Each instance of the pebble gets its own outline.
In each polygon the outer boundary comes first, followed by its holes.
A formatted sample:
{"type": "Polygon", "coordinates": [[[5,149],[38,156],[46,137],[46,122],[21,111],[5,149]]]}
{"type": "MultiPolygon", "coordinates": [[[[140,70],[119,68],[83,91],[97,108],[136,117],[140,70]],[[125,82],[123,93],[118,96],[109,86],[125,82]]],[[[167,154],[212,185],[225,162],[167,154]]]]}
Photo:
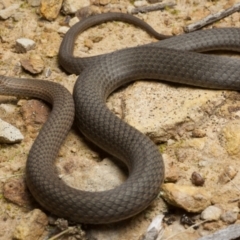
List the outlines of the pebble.
{"type": "Polygon", "coordinates": [[[240,155],[240,151],[239,147],[240,141],[240,124],[238,120],[232,120],[234,121],[230,121],[223,127],[222,132],[222,140],[225,144],[225,148],[229,155],[232,156],[236,156],[240,155]]]}
{"type": "Polygon", "coordinates": [[[204,130],[198,129],[194,129],[192,133],[192,137],[201,138],[206,136],[206,134],[204,130]]]}
{"type": "Polygon", "coordinates": [[[188,212],[200,212],[210,205],[212,203],[210,202],[211,194],[207,190],[203,188],[199,188],[191,186],[186,186],[178,185],[171,183],[167,183],[162,185],[162,197],[170,204],[181,208],[187,211],[188,212]]]}
{"type": "Polygon", "coordinates": [[[82,1],[76,0],[65,0],[62,7],[65,14],[71,14],[75,13],[80,9],[86,7],[90,5],[90,1],[88,0],[80,0],[82,1]]]}
{"type": "Polygon", "coordinates": [[[227,166],[220,175],[218,181],[221,184],[225,184],[232,180],[237,174],[238,172],[238,170],[232,166],[227,166]]]}
{"type": "Polygon", "coordinates": [[[147,1],[143,0],[144,1],[135,1],[134,4],[135,7],[139,7],[147,5],[147,1]]]}
{"type": "Polygon", "coordinates": [[[18,225],[16,227],[13,234],[13,239],[23,240],[42,239],[44,233],[47,225],[48,223],[48,219],[45,213],[38,209],[34,209],[34,210],[25,215],[20,221],[18,225]]]}
{"type": "Polygon", "coordinates": [[[213,220],[219,220],[222,213],[222,210],[219,208],[215,206],[210,206],[206,208],[201,214],[201,219],[206,220],[212,221],[213,220]]]}
{"type": "Polygon", "coordinates": [[[35,7],[40,6],[41,0],[28,0],[28,4],[29,4],[33,7],[35,7]]]}
{"type": "Polygon", "coordinates": [[[77,23],[78,21],[79,23],[79,21],[78,17],[76,17],[72,18],[69,22],[69,26],[71,27],[77,23]]]}
{"type": "Polygon", "coordinates": [[[27,191],[26,185],[23,179],[10,178],[7,182],[4,183],[3,188],[3,192],[4,198],[5,198],[19,206],[26,206],[30,204],[30,196],[28,192],[27,191]]]}
{"type": "Polygon", "coordinates": [[[41,3],[40,8],[40,12],[44,18],[45,18],[50,21],[52,21],[58,17],[62,4],[63,0],[50,0],[52,1],[46,0],[42,0],[41,3]]]}
{"type": "Polygon", "coordinates": [[[28,71],[32,73],[33,74],[37,74],[42,72],[44,68],[44,62],[40,56],[33,54],[35,55],[30,55],[28,58],[22,59],[20,61],[23,68],[28,71]]]}
{"type": "Polygon", "coordinates": [[[20,5],[21,4],[12,4],[12,5],[2,10],[0,10],[0,19],[6,20],[7,19],[15,14],[17,9],[19,9],[20,5]]]}
{"type": "Polygon", "coordinates": [[[19,142],[24,139],[23,135],[21,133],[17,128],[6,122],[0,119],[0,143],[14,143],[19,142]]]}
{"type": "Polygon", "coordinates": [[[191,178],[192,183],[196,186],[203,186],[203,185],[205,181],[203,177],[198,173],[197,172],[193,172],[191,178]]]}
{"type": "Polygon", "coordinates": [[[230,210],[225,212],[221,215],[221,220],[227,223],[228,224],[232,224],[236,222],[238,217],[238,214],[239,210],[237,209],[232,209],[234,210],[230,210]]]}
{"type": "Polygon", "coordinates": [[[63,26],[58,29],[58,33],[61,35],[65,35],[66,33],[70,28],[66,26],[63,26]]]}
{"type": "Polygon", "coordinates": [[[36,44],[33,40],[26,38],[20,38],[16,40],[16,51],[19,53],[26,53],[26,52],[35,48],[36,44]]]}

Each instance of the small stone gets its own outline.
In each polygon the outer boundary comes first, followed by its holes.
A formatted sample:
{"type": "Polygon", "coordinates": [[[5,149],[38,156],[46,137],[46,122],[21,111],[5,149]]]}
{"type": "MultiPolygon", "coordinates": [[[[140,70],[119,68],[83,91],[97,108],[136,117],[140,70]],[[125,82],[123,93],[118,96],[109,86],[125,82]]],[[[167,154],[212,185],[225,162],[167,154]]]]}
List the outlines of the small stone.
{"type": "Polygon", "coordinates": [[[221,184],[225,184],[232,180],[237,174],[238,172],[235,168],[231,166],[227,166],[223,171],[219,177],[218,182],[221,184]]]}
{"type": "Polygon", "coordinates": [[[19,53],[25,53],[30,50],[34,49],[36,45],[34,41],[30,39],[24,38],[19,38],[21,39],[17,39],[16,42],[16,51],[19,53]]]}
{"type": "Polygon", "coordinates": [[[10,124],[0,119],[0,143],[14,143],[19,142],[24,139],[24,138],[20,131],[16,128],[10,124]]]}
{"type": "Polygon", "coordinates": [[[184,209],[189,212],[200,212],[212,203],[210,202],[211,194],[206,189],[202,188],[198,188],[190,186],[184,186],[178,185],[171,183],[167,183],[162,185],[162,191],[163,191],[162,195],[163,197],[168,203],[173,205],[184,209]]]}
{"type": "Polygon", "coordinates": [[[203,186],[203,185],[205,181],[203,177],[198,173],[197,172],[193,172],[191,178],[192,183],[196,186],[203,186]]]}
{"type": "Polygon", "coordinates": [[[215,206],[210,206],[206,208],[201,214],[201,219],[206,220],[212,221],[213,220],[219,220],[222,213],[222,210],[219,208],[215,206]]]}
{"type": "Polygon", "coordinates": [[[239,121],[230,121],[223,127],[222,132],[222,138],[225,144],[225,148],[229,155],[233,156],[236,155],[240,155],[240,150],[239,146],[240,142],[240,125],[239,121]]]}
{"type": "Polygon", "coordinates": [[[92,15],[100,14],[101,12],[100,8],[96,6],[86,6],[88,7],[84,7],[78,10],[75,15],[76,16],[80,19],[88,17],[92,15]]]}
{"type": "Polygon", "coordinates": [[[23,179],[14,179],[14,178],[9,180],[4,184],[3,189],[3,194],[5,198],[14,203],[20,206],[27,206],[29,203],[30,205],[30,196],[28,192],[27,193],[27,189],[23,179]]]}
{"type": "Polygon", "coordinates": [[[23,116],[23,118],[27,125],[29,125],[42,124],[46,122],[50,111],[46,104],[44,102],[37,100],[28,100],[23,103],[21,108],[20,111],[23,116]]]}
{"type": "Polygon", "coordinates": [[[62,4],[63,0],[41,0],[40,8],[40,12],[44,18],[45,18],[50,21],[56,19],[60,11],[62,4]]]}
{"type": "Polygon", "coordinates": [[[139,7],[146,6],[148,4],[147,1],[143,0],[144,1],[138,1],[140,0],[136,1],[135,0],[134,5],[135,7],[139,7]]]}
{"type": "Polygon", "coordinates": [[[109,4],[111,0],[98,0],[100,5],[104,5],[102,6],[109,4]]]}
{"type": "Polygon", "coordinates": [[[28,4],[29,4],[33,7],[35,7],[40,6],[41,0],[28,0],[28,4]]]}
{"type": "Polygon", "coordinates": [[[90,49],[93,48],[93,41],[89,39],[86,39],[84,42],[84,46],[90,49]]]}
{"type": "Polygon", "coordinates": [[[34,210],[25,215],[20,221],[20,222],[16,227],[13,234],[13,239],[21,240],[25,240],[40,239],[44,233],[45,231],[45,229],[48,223],[48,219],[45,213],[38,209],[34,209],[34,210]]]}
{"type": "Polygon", "coordinates": [[[207,222],[203,224],[203,229],[209,231],[215,231],[221,227],[221,223],[217,222],[207,222]]]}
{"type": "Polygon", "coordinates": [[[16,10],[19,9],[20,5],[21,4],[12,4],[12,5],[2,10],[0,10],[0,19],[4,19],[5,20],[7,19],[16,13],[16,10]]]}
{"type": "Polygon", "coordinates": [[[201,138],[206,136],[206,135],[205,131],[204,131],[200,129],[194,129],[192,133],[192,137],[201,138]]]}
{"type": "Polygon", "coordinates": [[[62,7],[65,14],[71,14],[75,13],[79,10],[90,5],[90,1],[88,0],[83,0],[79,1],[75,0],[65,0],[62,7]]]}
{"type": "Polygon", "coordinates": [[[23,68],[28,71],[34,74],[37,74],[42,72],[44,68],[44,63],[41,57],[37,55],[30,55],[29,58],[23,59],[20,61],[23,68]]]}
{"type": "Polygon", "coordinates": [[[232,224],[237,221],[238,216],[238,212],[239,212],[236,208],[235,211],[233,210],[228,211],[224,212],[221,216],[221,220],[227,223],[228,224],[232,224]]]}
{"type": "Polygon", "coordinates": [[[176,166],[172,165],[168,166],[166,166],[165,182],[169,182],[174,183],[178,181],[179,177],[179,171],[176,166]]]}
{"type": "Polygon", "coordinates": [[[72,18],[69,22],[69,26],[71,27],[77,23],[78,21],[79,23],[79,21],[78,17],[76,17],[72,18]]]}
{"type": "Polygon", "coordinates": [[[61,35],[65,35],[70,28],[66,26],[63,26],[58,29],[58,33],[61,35]]]}

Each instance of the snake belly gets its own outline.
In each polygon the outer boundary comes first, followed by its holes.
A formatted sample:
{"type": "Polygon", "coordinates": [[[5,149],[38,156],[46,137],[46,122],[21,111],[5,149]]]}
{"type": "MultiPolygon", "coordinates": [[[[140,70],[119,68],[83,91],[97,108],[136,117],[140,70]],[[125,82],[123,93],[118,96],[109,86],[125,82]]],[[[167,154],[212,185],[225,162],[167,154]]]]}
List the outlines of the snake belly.
{"type": "MultiPolygon", "coordinates": [[[[107,98],[114,90],[123,85],[139,79],[168,81],[207,88],[239,90],[239,78],[240,74],[239,61],[235,59],[197,53],[192,51],[198,52],[221,49],[226,50],[239,51],[240,42],[240,30],[232,28],[206,30],[174,37],[144,46],[126,49],[103,55],[89,58],[78,58],[73,56],[73,45],[78,33],[98,23],[98,18],[102,21],[126,19],[124,15],[116,13],[87,19],[77,24],[69,30],[63,40],[59,54],[59,62],[66,71],[80,74],[76,82],[73,95],[74,103],[71,96],[66,89],[57,84],[41,80],[17,79],[0,76],[0,94],[30,96],[42,99],[53,104],[52,112],[41,130],[30,151],[27,162],[26,171],[26,178],[28,187],[35,198],[42,206],[59,217],[63,217],[73,222],[99,224],[119,221],[130,217],[140,212],[148,206],[157,196],[164,178],[164,165],[163,160],[157,148],[150,139],[118,118],[107,108],[105,103],[107,98]],[[55,172],[53,164],[62,143],[71,127],[74,115],[74,104],[75,102],[76,121],[79,128],[87,138],[111,154],[120,159],[126,164],[129,170],[129,176],[127,180],[115,189],[99,192],[88,192],[75,189],[68,186],[59,179],[55,172]]],[[[125,20],[131,22],[132,16],[125,20]]]]}

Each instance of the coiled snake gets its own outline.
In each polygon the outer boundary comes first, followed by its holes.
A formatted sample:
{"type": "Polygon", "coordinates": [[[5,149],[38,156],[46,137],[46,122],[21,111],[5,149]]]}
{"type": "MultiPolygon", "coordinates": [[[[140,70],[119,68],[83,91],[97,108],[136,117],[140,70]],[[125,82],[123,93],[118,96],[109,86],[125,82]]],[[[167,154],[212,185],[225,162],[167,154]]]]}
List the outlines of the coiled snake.
{"type": "Polygon", "coordinates": [[[59,53],[59,62],[66,71],[73,73],[80,74],[75,84],[73,98],[65,88],[58,84],[42,80],[19,79],[10,77],[0,76],[0,94],[11,95],[29,96],[42,99],[52,104],[53,108],[51,114],[41,130],[30,151],[27,162],[26,171],[27,185],[35,199],[45,208],[59,217],[63,217],[75,222],[96,224],[114,222],[128,218],[138,213],[147,207],[158,194],[164,178],[164,166],[162,158],[156,146],[145,136],[115,116],[105,105],[105,101],[109,94],[122,85],[140,79],[160,80],[175,82],[207,88],[222,89],[239,89],[240,79],[240,73],[239,60],[230,58],[196,53],[200,52],[220,49],[225,50],[240,51],[240,29],[234,28],[229,28],[206,30],[174,37],[144,46],[126,49],[95,57],[85,58],[77,58],[72,56],[74,43],[77,34],[94,25],[110,20],[120,20],[138,25],[160,39],[168,37],[163,35],[158,35],[145,23],[132,16],[119,13],[109,13],[88,18],[78,23],[71,28],[63,39],[59,53]],[[76,120],[79,128],[85,136],[96,144],[121,160],[129,167],[129,177],[123,184],[111,190],[100,192],[86,192],[69,187],[61,181],[55,173],[53,164],[60,148],[72,124],[74,116],[74,102],[75,104],[76,120]]]}

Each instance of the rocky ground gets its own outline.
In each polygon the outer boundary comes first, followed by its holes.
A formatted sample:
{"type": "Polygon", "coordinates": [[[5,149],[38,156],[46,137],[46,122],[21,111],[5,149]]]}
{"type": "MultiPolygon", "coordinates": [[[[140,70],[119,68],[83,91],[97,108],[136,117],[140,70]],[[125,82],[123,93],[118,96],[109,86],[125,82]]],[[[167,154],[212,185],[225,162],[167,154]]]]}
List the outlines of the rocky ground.
{"type": "MultiPolygon", "coordinates": [[[[232,224],[239,223],[239,211],[240,191],[238,187],[240,176],[238,172],[240,153],[240,123],[239,92],[207,90],[157,82],[138,81],[114,93],[108,100],[108,107],[121,118],[149,136],[159,147],[166,165],[166,177],[159,197],[142,213],[124,222],[102,226],[78,226],[57,239],[104,239],[121,240],[130,239],[135,240],[142,239],[149,225],[155,217],[165,213],[163,224],[164,234],[157,239],[185,239],[194,240],[232,224]],[[194,224],[199,224],[198,228],[190,228],[194,224]]],[[[0,75],[44,79],[59,82],[71,91],[77,76],[66,74],[58,65],[57,56],[62,37],[68,28],[83,16],[94,13],[101,13],[111,11],[130,12],[134,6],[141,6],[148,3],[141,1],[114,0],[76,1],[65,0],[61,9],[61,0],[52,8],[46,7],[45,2],[51,3],[55,1],[43,1],[0,0],[0,75]],[[22,37],[31,40],[22,42],[22,37]],[[76,13],[76,9],[83,9],[76,13]]],[[[0,135],[5,134],[7,129],[7,136],[1,136],[0,155],[0,239],[48,239],[67,228],[67,223],[50,215],[35,202],[25,187],[24,174],[27,156],[30,148],[42,125],[46,120],[51,108],[43,102],[32,99],[20,99],[9,96],[0,96],[0,116],[2,120],[0,128],[0,135]],[[19,133],[13,126],[20,129],[19,133]],[[7,122],[14,126],[5,125],[7,122]]],[[[109,156],[89,143],[77,130],[73,128],[60,151],[57,161],[57,169],[61,179],[70,185],[84,190],[95,191],[109,189],[122,183],[127,176],[126,172],[114,164],[109,156]]],[[[83,57],[101,54],[127,47],[135,46],[157,41],[143,31],[130,25],[119,22],[111,22],[89,29],[77,38],[74,55],[83,57]]],[[[161,11],[137,14],[136,16],[148,23],[159,32],[170,35],[184,34],[183,27],[208,15],[230,7],[238,1],[177,0],[175,7],[168,7],[161,11]]],[[[236,13],[207,27],[240,27],[240,13],[236,13]]]]}

